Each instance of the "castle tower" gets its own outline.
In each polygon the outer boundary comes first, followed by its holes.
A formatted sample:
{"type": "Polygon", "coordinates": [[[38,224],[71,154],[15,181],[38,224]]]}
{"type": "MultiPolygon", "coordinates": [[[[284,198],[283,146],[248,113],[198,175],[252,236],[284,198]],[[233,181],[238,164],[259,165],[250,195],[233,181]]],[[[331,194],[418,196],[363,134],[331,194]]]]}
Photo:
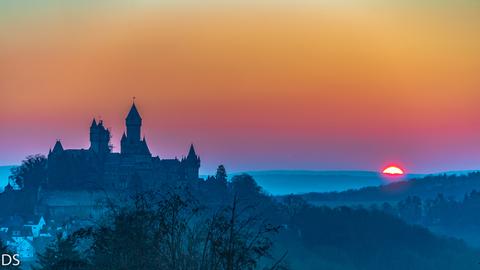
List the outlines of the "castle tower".
{"type": "Polygon", "coordinates": [[[104,127],[103,122],[104,121],[99,121],[98,125],[95,119],[93,119],[90,129],[90,150],[94,151],[95,153],[102,154],[109,153],[110,151],[110,131],[104,127]]]}
{"type": "Polygon", "coordinates": [[[196,154],[193,143],[191,144],[187,157],[182,159],[182,164],[185,171],[185,178],[188,180],[197,180],[199,177],[200,159],[198,155],[196,154]]]}
{"type": "Polygon", "coordinates": [[[99,139],[98,126],[96,121],[95,118],[94,118],[90,127],[90,149],[96,152],[100,151],[99,150],[99,147],[98,143],[99,139]]]}
{"type": "Polygon", "coordinates": [[[126,118],[126,133],[123,134],[121,140],[121,153],[125,154],[146,155],[151,156],[151,154],[148,148],[145,138],[141,139],[141,131],[142,119],[140,115],[134,101],[126,118]]]}
{"type": "Polygon", "coordinates": [[[127,130],[126,135],[132,142],[140,141],[141,135],[141,131],[142,119],[138,111],[134,102],[133,102],[132,106],[126,118],[126,126],[127,130]]]}
{"type": "Polygon", "coordinates": [[[63,152],[64,150],[63,146],[62,145],[60,140],[57,140],[52,151],[51,150],[51,154],[58,154],[63,152]]]}
{"type": "Polygon", "coordinates": [[[186,161],[197,162],[199,161],[199,157],[197,156],[195,151],[194,146],[192,143],[191,146],[190,146],[188,154],[186,159],[188,160],[186,161]]]}

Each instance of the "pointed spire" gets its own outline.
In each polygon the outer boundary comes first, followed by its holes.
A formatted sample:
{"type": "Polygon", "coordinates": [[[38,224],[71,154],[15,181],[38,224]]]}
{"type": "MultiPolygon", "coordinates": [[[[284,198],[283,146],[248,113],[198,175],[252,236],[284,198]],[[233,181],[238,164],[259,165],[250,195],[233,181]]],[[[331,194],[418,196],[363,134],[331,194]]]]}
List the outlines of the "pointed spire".
{"type": "Polygon", "coordinates": [[[142,119],[136,107],[135,102],[134,103],[133,101],[132,106],[126,118],[127,121],[141,121],[142,119]]]}
{"type": "Polygon", "coordinates": [[[61,140],[57,140],[54,147],[52,152],[54,153],[61,152],[64,150],[64,149],[60,141],[61,140]]]}
{"type": "Polygon", "coordinates": [[[143,154],[147,154],[149,155],[151,154],[147,145],[146,140],[144,137],[141,143],[142,151],[143,154]]]}
{"type": "Polygon", "coordinates": [[[93,128],[97,126],[97,123],[95,118],[93,118],[91,126],[91,128],[93,128]]]}
{"type": "Polygon", "coordinates": [[[122,136],[121,141],[125,141],[127,138],[125,132],[124,132],[122,136]]]}
{"type": "Polygon", "coordinates": [[[187,159],[197,159],[197,157],[194,147],[193,143],[192,143],[189,150],[187,157],[187,159]]]}

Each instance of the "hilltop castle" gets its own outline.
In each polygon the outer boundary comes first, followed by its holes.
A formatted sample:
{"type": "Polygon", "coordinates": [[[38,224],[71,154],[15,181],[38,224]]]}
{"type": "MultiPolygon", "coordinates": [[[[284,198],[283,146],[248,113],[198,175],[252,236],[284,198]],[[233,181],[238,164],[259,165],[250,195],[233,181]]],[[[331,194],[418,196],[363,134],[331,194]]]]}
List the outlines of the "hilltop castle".
{"type": "Polygon", "coordinates": [[[139,192],[148,191],[167,191],[171,188],[184,187],[198,188],[203,181],[199,178],[200,159],[192,144],[187,155],[180,159],[162,159],[158,156],[152,156],[146,140],[142,135],[142,119],[134,102],[126,118],[126,128],[120,142],[121,148],[120,153],[112,152],[110,131],[105,127],[103,121],[93,120],[90,127],[90,147],[86,149],[65,149],[59,140],[48,153],[45,175],[39,183],[30,183],[20,189],[14,189],[10,183],[5,187],[5,191],[0,194],[0,203],[4,206],[0,212],[0,217],[19,215],[26,216],[34,214],[58,221],[74,218],[78,220],[101,216],[106,211],[105,203],[114,200],[121,200],[139,192]]]}
{"type": "Polygon", "coordinates": [[[132,195],[146,191],[164,191],[181,186],[198,188],[200,160],[192,144],[187,155],[180,159],[162,159],[151,154],[145,138],[142,134],[142,119],[134,102],[126,118],[126,128],[120,141],[121,149],[119,153],[112,152],[110,131],[105,127],[103,121],[93,120],[90,127],[90,147],[86,149],[65,149],[59,140],[49,152],[46,161],[41,174],[34,176],[43,179],[36,183],[32,180],[20,189],[14,188],[9,182],[0,196],[0,203],[3,207],[0,211],[0,237],[10,247],[27,259],[34,259],[34,241],[37,247],[60,232],[65,233],[94,224],[95,220],[105,215],[110,205],[122,203],[132,195]]]}
{"type": "Polygon", "coordinates": [[[97,121],[93,119],[90,129],[90,149],[64,149],[60,141],[57,141],[48,154],[47,171],[47,182],[44,189],[51,191],[56,190],[70,191],[87,190],[135,190],[158,189],[165,185],[177,185],[183,183],[192,183],[199,179],[200,158],[196,154],[193,144],[191,145],[188,154],[181,159],[161,159],[157,156],[152,156],[144,136],[142,139],[142,119],[134,102],[125,120],[126,129],[120,141],[121,148],[120,153],[112,152],[110,131],[104,125],[103,121],[97,121]]]}

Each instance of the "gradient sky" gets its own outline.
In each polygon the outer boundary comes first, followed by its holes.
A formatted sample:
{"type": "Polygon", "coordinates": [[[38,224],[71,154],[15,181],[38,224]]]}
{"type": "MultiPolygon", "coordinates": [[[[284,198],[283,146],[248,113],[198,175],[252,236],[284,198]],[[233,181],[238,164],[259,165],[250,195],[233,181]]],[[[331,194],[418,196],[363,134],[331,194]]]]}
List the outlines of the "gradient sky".
{"type": "Polygon", "coordinates": [[[93,117],[101,117],[113,133],[114,150],[118,152],[124,119],[134,95],[144,120],[144,133],[153,153],[166,157],[183,156],[192,141],[202,157],[202,173],[211,173],[221,162],[231,171],[270,169],[347,169],[378,170],[391,161],[403,164],[409,172],[419,173],[480,168],[480,5],[477,1],[394,1],[370,1],[200,1],[124,1],[0,1],[0,165],[16,164],[28,154],[47,152],[59,138],[66,148],[88,148],[88,127],[93,117]]]}

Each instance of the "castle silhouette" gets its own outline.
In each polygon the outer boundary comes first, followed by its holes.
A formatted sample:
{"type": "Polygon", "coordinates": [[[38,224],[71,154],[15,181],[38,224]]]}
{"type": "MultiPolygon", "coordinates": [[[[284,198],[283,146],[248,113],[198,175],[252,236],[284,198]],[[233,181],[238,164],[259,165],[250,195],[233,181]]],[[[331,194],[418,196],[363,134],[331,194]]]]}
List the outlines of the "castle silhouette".
{"type": "Polygon", "coordinates": [[[193,144],[191,145],[187,155],[181,159],[162,159],[158,156],[152,156],[147,144],[145,137],[141,137],[142,119],[134,101],[125,120],[126,129],[120,141],[121,148],[120,153],[112,152],[110,131],[104,125],[103,121],[94,119],[90,127],[90,149],[64,149],[61,142],[57,141],[54,146],[49,152],[47,164],[47,182],[43,188],[50,190],[87,190],[91,189],[122,190],[135,190],[158,189],[165,185],[176,185],[184,183],[192,183],[199,179],[200,158],[195,152],[193,144]]]}
{"type": "Polygon", "coordinates": [[[172,188],[183,187],[198,187],[199,183],[204,182],[199,177],[200,159],[195,152],[194,146],[191,145],[187,155],[180,159],[162,159],[158,156],[152,156],[145,138],[141,136],[142,119],[134,102],[126,118],[126,131],[121,138],[121,149],[119,153],[112,152],[110,131],[105,127],[103,121],[97,121],[93,119],[90,129],[90,147],[86,149],[64,149],[61,142],[57,141],[54,146],[49,152],[46,162],[46,175],[38,175],[42,180],[38,182],[28,182],[19,189],[12,186],[10,182],[6,185],[4,192],[0,194],[0,203],[3,207],[0,211],[0,218],[15,216],[43,216],[56,221],[69,220],[73,217],[77,220],[89,220],[93,217],[100,217],[106,212],[106,201],[120,200],[145,191],[168,191],[172,188]]]}

